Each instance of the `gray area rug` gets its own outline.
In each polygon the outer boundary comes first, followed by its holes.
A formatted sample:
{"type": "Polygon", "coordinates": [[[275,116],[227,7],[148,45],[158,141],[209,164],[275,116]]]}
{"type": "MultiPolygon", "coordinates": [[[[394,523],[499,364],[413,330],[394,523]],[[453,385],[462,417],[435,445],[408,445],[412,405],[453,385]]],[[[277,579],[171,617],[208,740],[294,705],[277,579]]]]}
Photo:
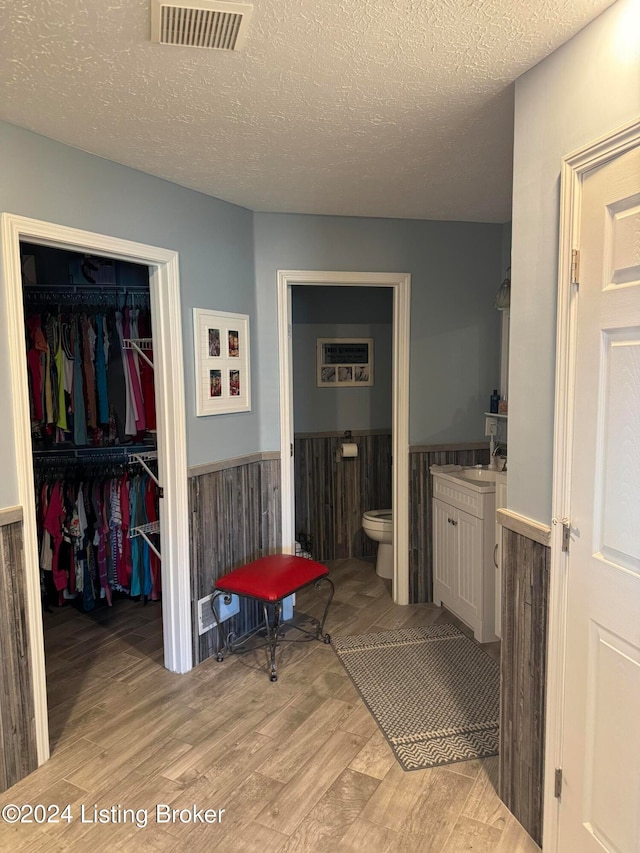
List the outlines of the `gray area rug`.
{"type": "Polygon", "coordinates": [[[499,666],[485,651],[452,624],[332,638],[332,645],[404,769],[413,770],[494,755],[498,753],[499,713],[499,666]]]}

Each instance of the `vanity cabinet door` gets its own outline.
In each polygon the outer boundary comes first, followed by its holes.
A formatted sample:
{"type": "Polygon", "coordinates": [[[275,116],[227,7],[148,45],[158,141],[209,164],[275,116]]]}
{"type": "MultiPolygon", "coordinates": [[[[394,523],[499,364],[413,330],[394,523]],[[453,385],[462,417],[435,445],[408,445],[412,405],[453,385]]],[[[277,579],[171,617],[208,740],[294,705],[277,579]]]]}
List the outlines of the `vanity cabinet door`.
{"type": "Polygon", "coordinates": [[[493,548],[493,538],[489,541],[487,529],[492,530],[491,519],[483,520],[443,502],[438,499],[433,500],[433,555],[434,587],[433,600],[436,605],[443,605],[473,629],[475,638],[480,642],[494,641],[493,584],[493,567],[490,562],[490,553],[493,548]]]}
{"type": "Polygon", "coordinates": [[[471,626],[475,625],[480,617],[482,598],[482,586],[483,524],[482,520],[436,499],[433,503],[434,555],[434,602],[445,605],[471,626]]]}
{"type": "Polygon", "coordinates": [[[436,498],[433,502],[433,563],[434,581],[433,598],[435,604],[454,607],[455,591],[454,567],[457,562],[456,545],[454,529],[450,521],[453,516],[457,511],[436,498]]]}
{"type": "Polygon", "coordinates": [[[465,512],[456,509],[451,526],[454,532],[456,556],[454,567],[455,582],[454,595],[456,603],[456,614],[475,630],[482,620],[483,548],[483,521],[465,512]]]}

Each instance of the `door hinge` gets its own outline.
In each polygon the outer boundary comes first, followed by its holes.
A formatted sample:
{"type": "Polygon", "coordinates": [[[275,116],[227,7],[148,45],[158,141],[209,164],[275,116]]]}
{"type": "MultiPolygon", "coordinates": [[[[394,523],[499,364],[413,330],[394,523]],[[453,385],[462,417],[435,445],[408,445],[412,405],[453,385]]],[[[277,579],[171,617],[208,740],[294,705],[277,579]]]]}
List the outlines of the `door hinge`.
{"type": "Polygon", "coordinates": [[[562,784],[563,778],[562,769],[556,767],[555,771],[554,782],[554,798],[561,798],[562,788],[562,784]]]}
{"type": "Polygon", "coordinates": [[[571,522],[567,517],[561,518],[554,517],[552,520],[553,524],[562,526],[562,552],[569,552],[571,538],[571,522]]]}
{"type": "Polygon", "coordinates": [[[290,456],[293,457],[294,453],[294,446],[292,442],[290,445],[290,456]]]}
{"type": "Polygon", "coordinates": [[[579,272],[580,254],[578,249],[573,249],[571,255],[571,284],[579,285],[579,272]]]}

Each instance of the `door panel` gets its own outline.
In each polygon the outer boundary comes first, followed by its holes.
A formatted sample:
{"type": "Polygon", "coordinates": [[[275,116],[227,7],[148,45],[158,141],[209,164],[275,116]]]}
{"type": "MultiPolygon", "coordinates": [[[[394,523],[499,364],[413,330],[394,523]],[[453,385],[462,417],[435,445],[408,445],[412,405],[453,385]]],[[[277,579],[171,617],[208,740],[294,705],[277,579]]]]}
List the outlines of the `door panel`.
{"type": "Polygon", "coordinates": [[[563,785],[559,815],[559,851],[637,853],[640,848],[640,563],[640,286],[640,150],[635,148],[584,174],[580,218],[580,280],[578,296],[570,501],[571,515],[571,541],[568,561],[564,714],[562,738],[563,785]]]}
{"type": "Polygon", "coordinates": [[[608,264],[608,271],[605,275],[605,286],[609,288],[624,285],[632,285],[636,286],[640,284],[640,244],[637,237],[640,232],[640,192],[607,205],[606,209],[607,215],[605,237],[605,260],[608,264]]]}
{"type": "Polygon", "coordinates": [[[640,573],[640,432],[631,427],[640,423],[640,329],[634,328],[612,332],[608,330],[603,333],[603,385],[601,393],[602,409],[601,434],[598,439],[599,464],[596,485],[596,518],[594,551],[621,567],[640,573]]]}
{"type": "Polygon", "coordinates": [[[589,650],[589,682],[587,688],[585,781],[583,823],[606,850],[632,851],[637,848],[637,809],[640,799],[637,768],[639,757],[636,751],[628,748],[637,740],[637,729],[640,718],[640,649],[593,620],[590,627],[589,650]],[[623,807],[629,805],[621,791],[635,795],[636,809],[623,807]],[[627,696],[628,704],[620,705],[620,696],[627,696]],[[616,762],[611,761],[611,756],[616,756],[616,762]]]}
{"type": "Polygon", "coordinates": [[[483,552],[482,533],[483,521],[463,512],[458,512],[457,517],[458,544],[457,577],[458,613],[464,620],[476,625],[480,600],[480,589],[482,581],[484,568],[482,564],[483,552]]]}
{"type": "Polygon", "coordinates": [[[451,526],[449,522],[452,513],[452,509],[439,500],[433,500],[433,540],[434,602],[439,605],[443,601],[452,603],[454,594],[452,585],[453,565],[451,526]]]}

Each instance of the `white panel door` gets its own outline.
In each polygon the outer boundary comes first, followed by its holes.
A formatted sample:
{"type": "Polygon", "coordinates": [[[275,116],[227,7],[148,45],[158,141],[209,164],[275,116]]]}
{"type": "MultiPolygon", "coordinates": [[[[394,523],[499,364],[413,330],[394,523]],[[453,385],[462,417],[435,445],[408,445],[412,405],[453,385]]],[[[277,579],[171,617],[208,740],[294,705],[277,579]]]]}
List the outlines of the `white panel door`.
{"type": "Polygon", "coordinates": [[[571,492],[571,539],[568,563],[564,715],[562,738],[563,783],[559,816],[559,851],[638,853],[640,849],[640,151],[637,147],[584,174],[580,219],[580,257],[571,492]]]}

